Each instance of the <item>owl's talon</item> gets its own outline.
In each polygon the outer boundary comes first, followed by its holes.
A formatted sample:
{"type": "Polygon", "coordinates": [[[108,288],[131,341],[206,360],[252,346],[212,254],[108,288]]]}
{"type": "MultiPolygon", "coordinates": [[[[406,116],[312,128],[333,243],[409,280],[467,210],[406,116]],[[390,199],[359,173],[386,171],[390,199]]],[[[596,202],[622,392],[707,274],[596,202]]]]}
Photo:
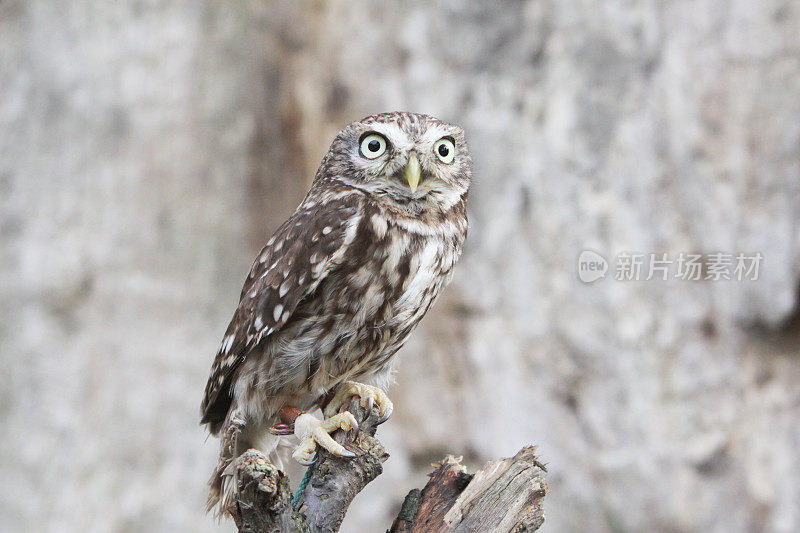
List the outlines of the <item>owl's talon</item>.
{"type": "Polygon", "coordinates": [[[348,411],[345,412],[350,415],[352,417],[352,421],[350,423],[351,427],[349,429],[344,427],[341,429],[345,429],[346,431],[351,430],[359,431],[359,427],[358,423],[350,412],[348,411]]]}
{"type": "Polygon", "coordinates": [[[326,415],[331,415],[339,410],[342,406],[347,404],[353,396],[358,396],[360,405],[369,411],[377,404],[381,418],[379,424],[385,422],[393,412],[393,404],[384,391],[380,388],[352,381],[346,381],[339,389],[327,405],[325,412],[326,415]]]}
{"type": "Polygon", "coordinates": [[[292,455],[297,462],[305,466],[309,466],[315,462],[317,454],[316,453],[316,444],[311,436],[304,436],[292,455]]]}
{"type": "Polygon", "coordinates": [[[317,445],[321,446],[335,456],[351,458],[357,455],[347,449],[332,438],[329,434],[339,429],[347,431],[359,428],[355,418],[350,412],[343,412],[321,421],[308,413],[301,414],[295,421],[295,434],[301,441],[292,455],[297,462],[306,466],[313,464],[317,456],[316,451],[317,445]]]}
{"type": "Polygon", "coordinates": [[[382,424],[387,421],[392,414],[393,410],[393,405],[390,404],[387,409],[384,415],[377,421],[376,425],[378,425],[382,424]]]}
{"type": "Polygon", "coordinates": [[[314,464],[316,462],[317,456],[317,455],[315,451],[312,456],[307,460],[303,458],[294,457],[296,461],[300,464],[304,466],[310,466],[314,464]]]}

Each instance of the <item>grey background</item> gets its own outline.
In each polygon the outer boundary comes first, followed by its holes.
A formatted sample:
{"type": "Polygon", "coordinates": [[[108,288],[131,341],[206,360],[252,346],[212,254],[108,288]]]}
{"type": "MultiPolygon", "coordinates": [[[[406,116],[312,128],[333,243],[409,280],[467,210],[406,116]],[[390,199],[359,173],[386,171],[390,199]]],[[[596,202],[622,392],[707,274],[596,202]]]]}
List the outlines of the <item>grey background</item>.
{"type": "Polygon", "coordinates": [[[404,350],[393,396],[396,413],[380,434],[392,456],[383,475],[357,498],[343,531],[383,531],[409,489],[424,484],[428,463],[450,450],[473,467],[535,442],[550,469],[545,531],[797,531],[800,527],[800,315],[797,310],[800,246],[800,4],[787,0],[429,2],[82,1],[4,0],[0,4],[0,353],[4,381],[0,389],[0,528],[4,531],[218,531],[202,510],[205,483],[217,450],[198,425],[198,408],[207,373],[252,259],[273,230],[297,205],[333,135],[345,124],[375,111],[406,110],[429,113],[465,126],[475,161],[469,241],[453,283],[404,350]],[[761,252],[764,258],[758,282],[578,281],[576,257],[588,247],[611,259],[621,252],[761,252]]]}

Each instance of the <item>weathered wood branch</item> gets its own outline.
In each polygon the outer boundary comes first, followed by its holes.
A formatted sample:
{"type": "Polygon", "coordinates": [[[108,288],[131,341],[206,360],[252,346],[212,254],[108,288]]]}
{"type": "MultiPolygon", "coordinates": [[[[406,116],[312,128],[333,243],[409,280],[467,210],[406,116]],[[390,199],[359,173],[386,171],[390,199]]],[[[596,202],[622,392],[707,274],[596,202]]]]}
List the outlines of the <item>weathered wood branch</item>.
{"type": "MultiPolygon", "coordinates": [[[[369,413],[354,400],[349,408],[359,423],[361,431],[335,432],[332,437],[359,455],[353,459],[335,457],[324,450],[318,450],[319,458],[311,468],[309,481],[296,506],[292,506],[293,497],[287,477],[270,462],[264,454],[256,450],[250,450],[237,459],[238,489],[234,518],[240,532],[254,533],[273,532],[334,532],[338,530],[353,499],[364,487],[382,472],[382,463],[389,457],[382,445],[374,436],[379,415],[376,408],[369,413]]],[[[527,446],[512,458],[488,462],[474,475],[468,474],[458,459],[449,456],[436,465],[425,488],[410,492],[391,528],[391,533],[454,531],[508,532],[535,531],[544,521],[542,501],[548,489],[544,479],[545,468],[535,456],[535,447],[527,446]]]]}
{"type": "Polygon", "coordinates": [[[240,532],[254,533],[303,531],[314,532],[337,532],[347,510],[355,495],[382,472],[382,462],[389,458],[382,445],[374,436],[380,416],[376,406],[368,413],[355,399],[348,408],[359,424],[360,431],[345,432],[340,430],[332,434],[333,438],[358,455],[354,458],[340,458],[332,455],[322,448],[318,450],[318,459],[311,468],[311,477],[295,509],[292,505],[293,495],[289,486],[288,478],[269,461],[266,455],[256,450],[249,450],[237,460],[238,493],[234,513],[234,519],[240,532]]]}
{"type": "Polygon", "coordinates": [[[245,533],[280,532],[307,531],[304,518],[291,507],[292,495],[288,478],[269,461],[266,455],[257,450],[250,449],[237,459],[238,490],[233,517],[240,532],[245,533]]]}
{"type": "Polygon", "coordinates": [[[335,457],[324,449],[318,450],[319,458],[312,466],[311,478],[299,502],[299,510],[305,514],[310,532],[337,532],[347,510],[355,496],[370,482],[383,472],[382,464],[389,456],[385,451],[381,443],[374,437],[380,415],[376,407],[367,413],[354,399],[349,409],[359,423],[360,431],[344,432],[340,430],[333,435],[334,439],[359,455],[355,459],[335,457]]]}
{"type": "Polygon", "coordinates": [[[449,456],[435,466],[425,487],[420,491],[416,489],[409,493],[397,518],[390,529],[390,533],[431,532],[511,532],[534,531],[544,523],[543,499],[548,489],[544,476],[546,469],[535,456],[535,446],[527,446],[513,457],[488,462],[474,475],[468,474],[458,459],[449,456]]]}

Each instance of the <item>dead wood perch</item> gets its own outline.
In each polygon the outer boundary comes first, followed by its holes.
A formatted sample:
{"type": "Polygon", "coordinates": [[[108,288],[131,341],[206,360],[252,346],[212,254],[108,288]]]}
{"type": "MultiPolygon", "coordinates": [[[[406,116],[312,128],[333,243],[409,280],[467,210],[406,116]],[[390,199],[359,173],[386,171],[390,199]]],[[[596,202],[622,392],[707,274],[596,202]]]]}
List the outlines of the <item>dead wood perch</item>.
{"type": "MultiPolygon", "coordinates": [[[[232,513],[240,532],[254,533],[279,532],[337,532],[354,497],[382,472],[382,463],[389,457],[382,445],[374,436],[379,415],[376,407],[369,413],[354,400],[350,407],[362,431],[336,432],[334,438],[359,455],[352,459],[334,457],[324,450],[318,450],[319,458],[311,468],[309,481],[296,507],[291,506],[293,497],[287,477],[272,464],[262,452],[250,450],[237,459],[238,495],[232,513]]],[[[459,461],[450,456],[437,465],[429,481],[422,491],[415,489],[407,497],[389,532],[436,532],[440,531],[479,532],[508,532],[535,531],[544,521],[542,500],[548,488],[544,480],[545,467],[535,458],[535,447],[524,447],[515,457],[487,463],[474,475],[469,475],[459,461]]]]}
{"type": "Polygon", "coordinates": [[[389,533],[424,532],[511,532],[535,531],[543,524],[545,517],[542,504],[548,488],[544,479],[545,467],[537,459],[534,446],[526,446],[513,457],[488,462],[474,475],[468,474],[458,459],[449,456],[435,466],[428,482],[421,491],[414,489],[407,495],[400,512],[389,533]]]}

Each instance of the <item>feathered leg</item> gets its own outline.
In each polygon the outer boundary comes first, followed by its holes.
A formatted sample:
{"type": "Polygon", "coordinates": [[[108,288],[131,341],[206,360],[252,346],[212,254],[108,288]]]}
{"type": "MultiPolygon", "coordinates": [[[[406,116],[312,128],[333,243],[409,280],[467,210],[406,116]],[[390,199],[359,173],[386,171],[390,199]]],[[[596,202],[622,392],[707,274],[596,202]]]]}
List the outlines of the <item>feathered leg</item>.
{"type": "Polygon", "coordinates": [[[272,462],[279,442],[279,437],[253,427],[241,415],[238,409],[232,408],[229,412],[220,432],[220,452],[218,462],[209,481],[209,494],[206,507],[208,512],[213,511],[216,517],[220,518],[230,513],[230,508],[234,504],[237,487],[235,460],[248,449],[255,448],[270,456],[272,462]]]}

